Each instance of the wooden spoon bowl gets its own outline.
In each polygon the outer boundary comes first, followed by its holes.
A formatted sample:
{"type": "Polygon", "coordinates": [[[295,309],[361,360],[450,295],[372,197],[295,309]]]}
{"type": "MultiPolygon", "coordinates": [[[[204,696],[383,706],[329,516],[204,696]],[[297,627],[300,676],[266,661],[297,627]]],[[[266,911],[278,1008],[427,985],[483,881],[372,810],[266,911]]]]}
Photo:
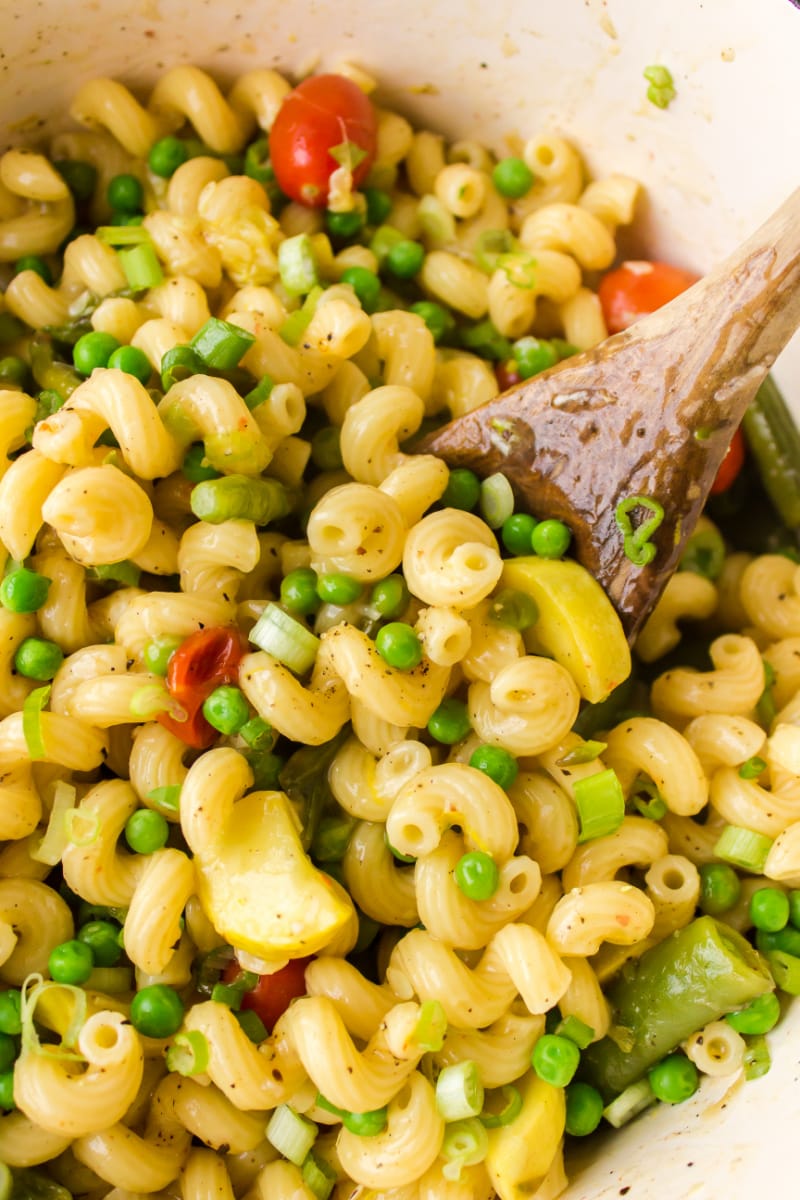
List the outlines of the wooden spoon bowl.
{"type": "MultiPolygon", "coordinates": [[[[697,521],[732,436],[761,382],[800,322],[800,188],[729,258],[675,300],[629,329],[515,387],[421,440],[415,451],[436,454],[453,467],[469,467],[482,477],[501,471],[510,481],[519,504],[536,516],[558,518],[572,529],[575,556],[602,584],[620,616],[629,640],[634,638],[680,560],[682,550],[697,521]],[[664,518],[649,538],[656,550],[652,560],[640,566],[629,558],[617,517],[620,504],[639,496],[663,507],[664,518]]],[[[634,505],[627,514],[634,532],[653,515],[646,505],[634,505]]]]}

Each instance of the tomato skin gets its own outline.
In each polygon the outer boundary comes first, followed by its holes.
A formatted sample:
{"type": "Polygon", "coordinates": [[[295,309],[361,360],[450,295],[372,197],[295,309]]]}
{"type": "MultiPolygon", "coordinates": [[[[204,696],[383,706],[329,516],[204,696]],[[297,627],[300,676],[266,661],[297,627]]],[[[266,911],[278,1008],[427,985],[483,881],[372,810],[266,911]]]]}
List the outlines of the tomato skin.
{"type": "Polygon", "coordinates": [[[290,93],[281,105],[269,135],[270,155],[277,182],[283,192],[298,203],[311,207],[326,207],[330,175],[341,165],[329,154],[330,149],[348,141],[363,150],[366,156],[352,169],[353,186],[357,187],[366,178],[375,156],[377,136],[377,118],[372,103],[356,84],[340,74],[323,74],[308,78],[290,93]]]}
{"type": "Polygon", "coordinates": [[[185,720],[179,720],[165,712],[157,714],[159,722],[188,745],[197,749],[205,749],[215,741],[219,734],[206,720],[202,713],[202,706],[206,698],[221,684],[235,682],[238,677],[238,667],[246,649],[237,630],[221,627],[212,627],[198,631],[187,638],[170,657],[166,680],[168,691],[187,714],[185,720]]]}
{"type": "Polygon", "coordinates": [[[612,334],[624,330],[641,317],[649,314],[676,297],[700,279],[697,275],[663,262],[630,261],[609,272],[601,280],[597,290],[608,331],[612,334]]]}
{"type": "Polygon", "coordinates": [[[710,495],[718,495],[726,491],[731,487],[738,475],[745,460],[745,440],[740,428],[735,432],[722,461],[710,490],[710,495]]]}
{"type": "MultiPolygon", "coordinates": [[[[273,1030],[275,1024],[287,1009],[292,1000],[306,994],[305,970],[312,957],[291,960],[280,970],[270,975],[259,976],[259,981],[253,989],[243,994],[241,1008],[254,1010],[269,1031],[273,1030]]],[[[233,961],[226,969],[222,979],[226,984],[236,981],[241,969],[237,963],[233,961]]]]}
{"type": "Polygon", "coordinates": [[[497,382],[501,392],[503,392],[515,385],[521,382],[521,377],[516,367],[516,363],[512,358],[503,362],[496,363],[494,369],[497,382]]]}

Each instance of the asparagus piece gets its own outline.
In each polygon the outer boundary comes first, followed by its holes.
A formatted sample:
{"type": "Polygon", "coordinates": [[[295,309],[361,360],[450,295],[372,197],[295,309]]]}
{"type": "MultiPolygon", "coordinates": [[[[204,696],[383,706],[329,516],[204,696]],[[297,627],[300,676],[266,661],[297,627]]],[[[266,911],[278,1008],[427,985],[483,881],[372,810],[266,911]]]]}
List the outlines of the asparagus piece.
{"type": "Polygon", "coordinates": [[[643,954],[639,959],[627,965],[608,995],[612,1006],[614,1038],[607,1036],[584,1051],[581,1068],[584,1077],[601,1091],[608,1101],[644,1075],[659,1060],[705,1024],[743,1006],[775,986],[763,959],[737,931],[708,916],[701,916],[643,954]]]}

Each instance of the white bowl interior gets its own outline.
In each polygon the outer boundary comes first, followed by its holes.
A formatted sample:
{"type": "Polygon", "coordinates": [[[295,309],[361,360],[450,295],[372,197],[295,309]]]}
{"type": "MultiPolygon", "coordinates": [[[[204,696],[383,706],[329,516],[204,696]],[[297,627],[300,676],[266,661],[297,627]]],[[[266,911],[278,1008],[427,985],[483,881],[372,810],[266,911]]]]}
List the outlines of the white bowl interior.
{"type": "MultiPolygon", "coordinates": [[[[255,66],[274,66],[294,74],[351,61],[378,75],[383,97],[421,124],[502,146],[504,138],[551,130],[575,140],[594,174],[615,170],[640,177],[648,191],[634,238],[626,248],[706,271],[775,208],[798,183],[800,125],[795,118],[800,15],[790,0],[677,0],[657,5],[634,0],[461,0],[234,0],[226,5],[212,0],[99,0],[78,10],[58,0],[41,0],[6,16],[0,72],[4,141],[36,141],[51,127],[62,124],[70,97],[83,80],[102,74],[118,76],[144,92],[164,67],[191,61],[226,79],[255,66]],[[664,63],[673,74],[679,96],[665,112],[646,101],[642,70],[650,63],[664,63]]],[[[720,1085],[708,1085],[687,1105],[650,1113],[604,1145],[602,1155],[578,1171],[568,1199],[689,1200],[746,1200],[765,1188],[776,1198],[797,1194],[789,1181],[800,1108],[796,1074],[800,1047],[800,1015],[794,1013],[770,1039],[775,1063],[768,1076],[720,1098],[720,1085]]],[[[797,339],[779,362],[778,377],[800,417],[800,343],[797,339]]]]}

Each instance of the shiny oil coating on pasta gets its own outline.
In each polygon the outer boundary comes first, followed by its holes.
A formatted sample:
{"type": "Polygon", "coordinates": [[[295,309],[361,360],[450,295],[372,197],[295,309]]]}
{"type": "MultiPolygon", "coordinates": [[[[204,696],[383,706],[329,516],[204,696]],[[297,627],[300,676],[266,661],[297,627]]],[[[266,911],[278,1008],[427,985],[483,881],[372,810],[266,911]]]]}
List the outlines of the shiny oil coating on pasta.
{"type": "MultiPolygon", "coordinates": [[[[290,203],[275,213],[266,189],[228,164],[271,125],[290,84],[271,69],[249,71],[225,95],[209,75],[188,65],[165,73],[144,104],[119,81],[87,81],[72,102],[72,124],[44,154],[9,149],[0,159],[0,262],[56,254],[75,223],[75,200],[51,160],[80,159],[97,169],[91,222],[107,224],[106,184],[130,171],[145,186],[144,228],[163,270],[163,282],[130,295],[117,252],[91,232],[68,241],[54,285],[30,269],[9,277],[1,307],[26,327],[13,349],[25,357],[31,335],[88,314],[89,327],[140,349],[159,378],[163,358],[217,315],[253,335],[240,367],[275,386],[252,410],[237,381],[199,372],[156,393],[119,368],[96,368],[53,414],[37,419],[37,397],[11,385],[0,393],[0,549],[51,581],[46,602],[33,614],[0,609],[0,979],[6,989],[47,981],[49,952],[75,935],[75,903],[111,908],[124,925],[124,965],[92,971],[72,1058],[61,1059],[25,1042],[13,1073],[16,1108],[0,1117],[0,1161],[14,1168],[45,1167],[77,1196],[299,1198],[315,1195],[303,1173],[265,1138],[272,1111],[285,1104],[320,1126],[313,1152],[335,1178],[335,1200],[517,1200],[499,1130],[479,1161],[449,1172],[433,1084],[440,1069],[472,1061],[488,1091],[513,1086],[536,1106],[528,1196],[551,1200],[564,1188],[562,1089],[542,1100],[529,1062],[551,1012],[583,1022],[596,1042],[610,1029],[603,985],[623,963],[693,919],[700,877],[724,825],[744,826],[773,840],[763,873],[780,888],[800,887],[800,574],[786,558],[734,556],[718,584],[684,572],[673,579],[641,637],[641,659],[653,662],[680,642],[679,620],[712,622],[711,671],[675,668],[655,678],[651,712],[605,726],[599,752],[572,730],[582,702],[571,673],[491,616],[504,562],[498,536],[478,515],[440,504],[450,476],[444,464],[403,449],[427,418],[461,415],[499,392],[492,364],[464,347],[438,347],[425,321],[391,293],[379,312],[366,312],[344,272],[378,267],[368,244],[335,248],[318,211],[290,203]],[[251,646],[237,677],[250,709],[295,749],[335,742],[327,775],[332,811],[350,827],[338,864],[312,862],[301,847],[291,797],[255,787],[242,738],[224,735],[198,752],[140,708],[146,689],[163,694],[163,678],[147,669],[147,646],[216,626],[248,633],[291,570],[344,574],[363,586],[359,603],[321,606],[306,622],[321,638],[313,669],[300,677],[268,652],[251,646]],[[287,903],[297,881],[326,895],[304,941],[252,942],[219,915],[240,824],[269,840],[263,814],[285,831],[287,903]],[[229,1006],[197,991],[199,964],[231,941],[243,967],[265,974],[310,954],[304,989],[260,1042],[252,1042],[229,1006]],[[272,529],[240,517],[213,524],[195,518],[182,462],[195,443],[222,477],[268,478],[303,496],[304,523],[272,529]],[[158,983],[177,989],[186,1005],[181,1031],[201,1038],[209,1060],[194,1078],[168,1069],[171,1038],[144,1037],[126,1020],[135,991],[158,983]],[[370,588],[401,571],[411,595],[400,616],[418,632],[424,658],[410,670],[387,665],[375,648],[370,588]],[[280,333],[301,302],[280,281],[279,246],[300,233],[310,236],[324,289],[299,342],[280,333]],[[575,783],[612,767],[629,806],[615,833],[579,843],[575,783]],[[42,747],[33,755],[23,706],[35,683],[14,670],[16,651],[31,636],[52,640],[65,653],[38,724],[42,747]],[[177,130],[206,147],[163,181],[147,171],[146,158],[157,139],[177,130]],[[491,898],[469,899],[454,881],[457,863],[472,850],[492,856],[499,880],[491,898]],[[141,809],[164,812],[170,844],[146,855],[124,845],[126,822],[141,809]],[[427,736],[426,726],[445,698],[463,700],[471,731],[451,747],[427,736]],[[468,761],[479,744],[507,751],[521,761],[507,791],[468,761]],[[342,464],[309,471],[311,430],[327,422],[338,430],[342,464]],[[384,1131],[360,1137],[316,1100],[353,1113],[387,1108],[384,1131]],[[773,665],[778,713],[767,726],[755,714],[764,686],[763,655],[773,665]],[[667,808],[660,822],[638,815],[633,802],[644,777],[667,808]],[[97,569],[125,560],[148,581],[100,586],[97,569]],[[435,1004],[444,1021],[437,1047],[420,1043],[421,1018],[435,1004]],[[373,973],[358,970],[359,923],[373,927],[373,973]],[[70,819],[55,858],[41,850],[52,837],[68,793],[70,819]],[[762,756],[758,778],[742,779],[740,765],[762,756]],[[180,792],[180,808],[161,805],[167,791],[180,792]]],[[[493,155],[476,141],[452,143],[380,107],[373,179],[392,198],[387,224],[426,247],[418,287],[464,322],[490,319],[500,337],[558,336],[582,350],[607,336],[593,281],[616,258],[615,230],[633,220],[638,183],[619,174],[587,183],[579,154],[566,140],[543,132],[519,148],[535,182],[520,200],[507,201],[492,183],[493,155]],[[515,248],[493,269],[477,261],[485,232],[513,233],[515,248]]],[[[740,1070],[745,1042],[728,1024],[716,1021],[687,1042],[688,1057],[711,1076],[740,1070]]],[[[36,1015],[42,1037],[54,1043],[68,1032],[70,992],[44,986],[36,1015]]],[[[367,91],[374,81],[343,67],[367,91]]]]}

